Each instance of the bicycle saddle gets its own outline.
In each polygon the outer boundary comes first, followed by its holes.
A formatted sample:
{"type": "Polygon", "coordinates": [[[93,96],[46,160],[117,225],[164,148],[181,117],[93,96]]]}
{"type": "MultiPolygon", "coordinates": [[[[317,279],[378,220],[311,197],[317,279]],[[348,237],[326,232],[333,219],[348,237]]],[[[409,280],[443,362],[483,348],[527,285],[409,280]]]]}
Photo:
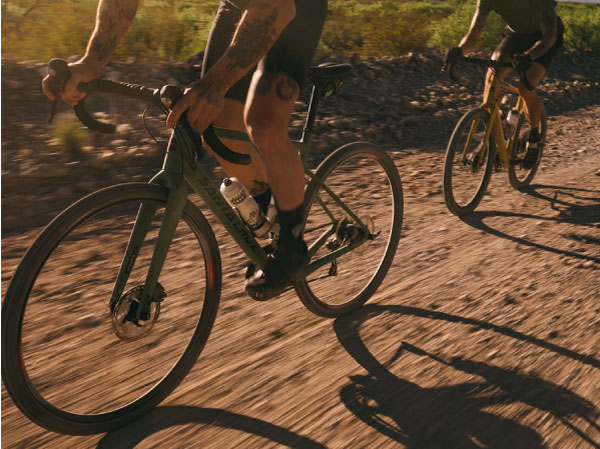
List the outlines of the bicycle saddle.
{"type": "Polygon", "coordinates": [[[310,66],[308,72],[308,76],[313,82],[318,81],[325,81],[332,80],[337,78],[341,78],[348,72],[352,70],[352,65],[346,64],[325,63],[317,66],[310,66]]]}
{"type": "Polygon", "coordinates": [[[352,66],[349,64],[341,64],[326,63],[310,67],[308,71],[308,77],[311,83],[321,92],[321,96],[327,97],[334,93],[338,92],[341,88],[345,76],[352,70],[352,66]]]}

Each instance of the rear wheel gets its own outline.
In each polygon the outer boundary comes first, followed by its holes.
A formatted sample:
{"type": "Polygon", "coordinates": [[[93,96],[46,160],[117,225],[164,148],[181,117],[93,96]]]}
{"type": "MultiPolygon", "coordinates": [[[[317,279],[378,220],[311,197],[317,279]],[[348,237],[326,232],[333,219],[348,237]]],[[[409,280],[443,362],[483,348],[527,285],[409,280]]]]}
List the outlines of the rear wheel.
{"type": "Polygon", "coordinates": [[[67,209],[48,225],[23,258],[7,290],[2,309],[2,377],[8,392],[20,410],[34,422],[52,431],[70,434],[102,433],[117,428],[147,412],[161,401],[177,386],[192,367],[207,340],[216,315],[220,293],[220,260],[216,241],[208,223],[199,210],[189,202],[185,206],[162,271],[148,317],[135,324],[123,320],[129,307],[138,301],[168,196],[167,188],[146,184],[124,184],[101,190],[84,198],[67,209]],[[111,307],[109,303],[114,283],[140,204],[156,206],[156,213],[119,302],[111,307]]]}
{"type": "Polygon", "coordinates": [[[490,113],[483,109],[475,109],[466,113],[460,120],[454,130],[447,147],[443,173],[443,193],[445,202],[450,212],[458,216],[462,216],[472,212],[479,204],[486,190],[490,180],[495,159],[494,133],[492,128],[489,132],[487,143],[484,139],[490,125],[490,113]]]}
{"type": "MultiPolygon", "coordinates": [[[[511,185],[518,190],[522,190],[529,186],[537,172],[542,158],[544,145],[545,144],[547,129],[547,117],[545,109],[542,104],[542,112],[539,126],[541,137],[541,144],[539,150],[538,157],[534,165],[528,169],[524,168],[521,161],[509,167],[508,172],[511,185]]],[[[521,113],[518,126],[518,139],[514,144],[511,159],[522,160],[526,154],[527,148],[527,143],[530,127],[525,117],[521,113]]]]}
{"type": "MultiPolygon", "coordinates": [[[[392,159],[380,148],[369,143],[357,142],[339,148],[322,162],[316,171],[316,179],[322,180],[331,191],[340,198],[365,226],[370,238],[359,246],[322,266],[295,284],[297,294],[307,308],[315,314],[326,317],[336,317],[357,309],[371,297],[383,280],[393,260],[401,233],[403,214],[403,195],[400,177],[392,159]]],[[[352,244],[360,233],[360,226],[333,198],[317,180],[312,180],[307,187],[305,194],[306,214],[305,239],[310,249],[326,236],[326,242],[311,257],[311,263],[339,249],[352,244]]]]}

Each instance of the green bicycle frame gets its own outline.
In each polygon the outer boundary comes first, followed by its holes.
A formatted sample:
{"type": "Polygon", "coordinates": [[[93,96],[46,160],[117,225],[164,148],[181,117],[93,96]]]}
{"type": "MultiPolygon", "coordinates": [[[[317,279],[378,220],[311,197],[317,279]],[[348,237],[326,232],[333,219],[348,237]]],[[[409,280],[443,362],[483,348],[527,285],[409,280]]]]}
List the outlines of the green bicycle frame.
{"type": "MultiPolygon", "coordinates": [[[[154,296],[156,285],[179,221],[187,200],[188,185],[198,194],[248,257],[260,269],[266,263],[267,255],[252,233],[238,215],[224,199],[210,174],[197,160],[196,148],[190,137],[181,125],[176,125],[173,132],[176,146],[171,138],[161,171],[152,178],[150,182],[169,188],[169,195],[140,300],[141,307],[137,308],[136,317],[139,321],[142,312],[154,296]]],[[[306,276],[364,243],[369,237],[368,229],[340,198],[315,175],[305,167],[312,139],[312,131],[320,92],[314,86],[309,108],[301,139],[292,142],[298,149],[307,176],[311,181],[319,183],[323,190],[359,225],[360,237],[351,244],[335,250],[320,258],[312,261],[301,275],[306,276]]],[[[140,249],[156,213],[157,207],[143,202],[140,206],[111,295],[111,304],[115,303],[121,296],[133,268],[140,249]]],[[[314,255],[336,231],[338,223],[333,214],[322,200],[317,196],[317,201],[332,221],[331,225],[309,248],[310,256],[314,255]]],[[[240,131],[215,128],[218,138],[250,142],[248,134],[240,131]]]]}

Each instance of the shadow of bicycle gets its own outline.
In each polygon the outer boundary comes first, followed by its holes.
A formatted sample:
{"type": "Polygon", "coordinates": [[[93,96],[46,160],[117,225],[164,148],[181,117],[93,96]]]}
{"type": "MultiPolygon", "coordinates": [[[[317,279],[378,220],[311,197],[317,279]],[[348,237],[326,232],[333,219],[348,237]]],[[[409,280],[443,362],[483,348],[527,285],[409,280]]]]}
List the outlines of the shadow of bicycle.
{"type": "Polygon", "coordinates": [[[535,184],[529,187],[523,192],[533,197],[550,202],[551,209],[558,211],[557,221],[581,225],[589,225],[600,224],[600,190],[587,189],[562,186],[535,184]],[[551,194],[543,193],[544,189],[552,192],[551,194]],[[598,195],[596,196],[586,196],[585,193],[598,195]]]}
{"type": "MultiPolygon", "coordinates": [[[[529,449],[546,447],[541,436],[531,428],[517,422],[488,412],[486,408],[521,402],[552,415],[593,447],[599,448],[600,444],[571,423],[575,418],[581,419],[600,432],[598,421],[600,414],[592,403],[565,388],[534,376],[460,357],[444,358],[405,342],[400,343],[394,355],[385,362],[380,362],[367,348],[360,336],[361,325],[383,313],[418,316],[477,326],[537,344],[560,353],[577,359],[576,353],[538,340],[532,337],[476,320],[411,307],[368,305],[356,313],[336,320],[334,328],[340,342],[352,357],[368,371],[367,375],[350,376],[350,383],[341,389],[340,396],[347,408],[363,421],[383,434],[409,448],[421,449],[436,448],[492,448],[529,449]],[[467,382],[440,387],[424,387],[393,375],[387,367],[406,354],[417,355],[471,375],[478,376],[482,381],[467,382]]],[[[592,366],[600,367],[600,361],[593,359],[592,366]]]]}
{"type": "MultiPolygon", "coordinates": [[[[162,406],[155,409],[149,414],[130,424],[107,434],[99,442],[97,448],[102,449],[128,449],[133,448],[152,435],[169,428],[187,424],[202,424],[235,430],[267,439],[276,444],[292,448],[303,449],[327,449],[323,445],[314,441],[307,437],[295,433],[289,430],[257,418],[253,418],[221,409],[184,406],[162,406]]],[[[199,447],[187,439],[180,447],[199,447]]],[[[166,447],[176,447],[177,443],[174,441],[166,447]]]]}
{"type": "Polygon", "coordinates": [[[587,244],[600,244],[600,239],[585,232],[589,230],[595,234],[600,225],[600,196],[583,196],[580,192],[600,194],[599,190],[594,190],[546,185],[533,185],[525,193],[536,198],[549,201],[551,209],[559,212],[555,217],[545,217],[538,215],[524,213],[500,211],[476,211],[460,220],[471,226],[492,235],[527,246],[585,261],[589,260],[600,264],[600,257],[592,256],[535,242],[523,237],[515,236],[487,224],[485,220],[491,218],[505,217],[536,220],[537,221],[543,220],[549,223],[555,222],[573,224],[578,226],[582,231],[581,233],[574,232],[563,234],[565,238],[587,244]],[[543,190],[549,190],[554,193],[544,193],[543,190]]]}

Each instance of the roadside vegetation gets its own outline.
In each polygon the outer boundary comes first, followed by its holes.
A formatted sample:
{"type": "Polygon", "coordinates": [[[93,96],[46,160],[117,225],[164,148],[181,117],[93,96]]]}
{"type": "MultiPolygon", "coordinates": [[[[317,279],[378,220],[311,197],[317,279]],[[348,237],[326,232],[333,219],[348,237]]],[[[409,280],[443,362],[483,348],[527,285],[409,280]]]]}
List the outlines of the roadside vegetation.
{"type": "MultiPolygon", "coordinates": [[[[455,45],[467,30],[476,4],[476,0],[418,1],[388,0],[330,0],[328,19],[319,50],[319,56],[356,53],[375,56],[397,56],[412,51],[421,51],[429,49],[443,49],[455,45]]],[[[66,57],[83,52],[93,26],[97,0],[2,0],[2,56],[22,60],[32,59],[45,60],[55,57],[66,57]]],[[[212,19],[218,4],[218,0],[144,0],[133,26],[114,54],[114,59],[126,59],[130,57],[151,61],[170,60],[185,61],[204,47],[212,19]]],[[[600,7],[595,5],[561,3],[557,9],[566,26],[565,42],[567,47],[593,51],[600,51],[600,7]]],[[[481,40],[481,48],[492,48],[498,41],[503,25],[499,16],[492,14],[481,40]]]]}

